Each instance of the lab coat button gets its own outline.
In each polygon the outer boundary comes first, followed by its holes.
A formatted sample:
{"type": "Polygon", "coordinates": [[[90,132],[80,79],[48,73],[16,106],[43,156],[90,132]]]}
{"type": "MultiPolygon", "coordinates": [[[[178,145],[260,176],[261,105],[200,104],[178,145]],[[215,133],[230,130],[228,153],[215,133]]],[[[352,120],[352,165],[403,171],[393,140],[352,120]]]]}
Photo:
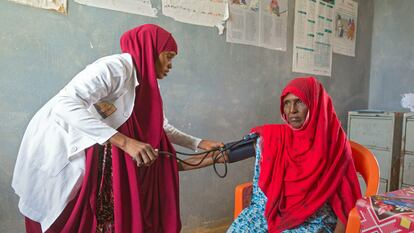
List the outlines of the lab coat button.
{"type": "Polygon", "coordinates": [[[124,112],[123,116],[124,114],[124,117],[128,117],[127,118],[129,117],[129,113],[128,112],[124,112]]]}
{"type": "Polygon", "coordinates": [[[72,153],[73,152],[76,152],[78,148],[75,146],[71,148],[72,153]]]}

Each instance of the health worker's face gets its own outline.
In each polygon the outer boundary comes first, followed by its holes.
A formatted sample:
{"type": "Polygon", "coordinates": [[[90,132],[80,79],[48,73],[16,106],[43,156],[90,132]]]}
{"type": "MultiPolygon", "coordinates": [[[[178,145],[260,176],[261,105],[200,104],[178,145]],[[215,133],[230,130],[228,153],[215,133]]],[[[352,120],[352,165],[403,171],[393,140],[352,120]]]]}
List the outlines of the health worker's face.
{"type": "Polygon", "coordinates": [[[168,73],[172,67],[172,59],[176,56],[176,52],[170,51],[164,51],[163,53],[162,51],[156,61],[155,66],[157,77],[159,79],[163,79],[166,75],[167,77],[168,73]]]}

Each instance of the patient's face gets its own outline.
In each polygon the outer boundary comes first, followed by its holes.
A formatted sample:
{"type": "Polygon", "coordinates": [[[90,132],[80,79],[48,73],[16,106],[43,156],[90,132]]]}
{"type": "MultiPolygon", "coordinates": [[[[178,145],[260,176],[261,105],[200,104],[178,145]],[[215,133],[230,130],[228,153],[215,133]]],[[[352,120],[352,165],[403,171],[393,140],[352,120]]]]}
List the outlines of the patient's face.
{"type": "Polygon", "coordinates": [[[293,94],[289,93],[283,100],[283,110],[287,120],[288,124],[292,126],[293,128],[298,129],[302,127],[302,126],[305,122],[307,116],[308,110],[308,108],[305,103],[301,101],[298,97],[293,94]]]}

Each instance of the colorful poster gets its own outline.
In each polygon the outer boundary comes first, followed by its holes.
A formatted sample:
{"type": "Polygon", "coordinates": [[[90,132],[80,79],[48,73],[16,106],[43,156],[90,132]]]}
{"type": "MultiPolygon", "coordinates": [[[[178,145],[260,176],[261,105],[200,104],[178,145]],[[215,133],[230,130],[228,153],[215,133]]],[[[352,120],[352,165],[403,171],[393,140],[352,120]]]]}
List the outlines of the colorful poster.
{"type": "Polygon", "coordinates": [[[151,0],[75,0],[75,2],[89,6],[90,6],[107,9],[124,12],[134,14],[142,15],[152,17],[156,17],[157,15],[157,11],[156,9],[152,7],[151,0]]]}
{"type": "Polygon", "coordinates": [[[8,0],[10,1],[22,4],[31,6],[45,9],[54,10],[61,13],[66,14],[67,14],[67,0],[55,0],[51,1],[39,0],[8,0]]]}
{"type": "Polygon", "coordinates": [[[351,0],[337,0],[335,10],[335,26],[334,41],[333,52],[349,56],[355,56],[355,51],[357,31],[357,21],[358,7],[358,3],[351,0]]]}
{"type": "Polygon", "coordinates": [[[335,0],[296,0],[295,11],[294,39],[293,50],[293,63],[292,70],[296,72],[327,76],[331,76],[332,58],[332,49],[333,33],[334,27],[333,23],[335,0]]]}
{"type": "Polygon", "coordinates": [[[230,16],[227,25],[226,42],[244,44],[268,48],[270,49],[286,51],[287,30],[288,10],[288,0],[230,0],[230,16]]]}

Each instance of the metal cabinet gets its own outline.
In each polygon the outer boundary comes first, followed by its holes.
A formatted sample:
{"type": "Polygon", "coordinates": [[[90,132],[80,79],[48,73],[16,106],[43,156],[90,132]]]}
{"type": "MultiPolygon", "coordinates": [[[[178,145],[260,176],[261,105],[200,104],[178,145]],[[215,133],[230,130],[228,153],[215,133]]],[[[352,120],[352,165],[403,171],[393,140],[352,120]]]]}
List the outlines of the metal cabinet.
{"type": "Polygon", "coordinates": [[[400,179],[400,188],[410,186],[414,186],[414,113],[405,113],[403,119],[402,139],[401,150],[401,154],[400,179]]]}
{"type": "Polygon", "coordinates": [[[370,112],[366,111],[362,112],[352,111],[348,113],[348,129],[347,133],[349,139],[359,143],[371,150],[377,159],[380,167],[380,184],[379,193],[388,192],[399,188],[400,166],[401,138],[403,113],[399,112],[370,112]]]}

